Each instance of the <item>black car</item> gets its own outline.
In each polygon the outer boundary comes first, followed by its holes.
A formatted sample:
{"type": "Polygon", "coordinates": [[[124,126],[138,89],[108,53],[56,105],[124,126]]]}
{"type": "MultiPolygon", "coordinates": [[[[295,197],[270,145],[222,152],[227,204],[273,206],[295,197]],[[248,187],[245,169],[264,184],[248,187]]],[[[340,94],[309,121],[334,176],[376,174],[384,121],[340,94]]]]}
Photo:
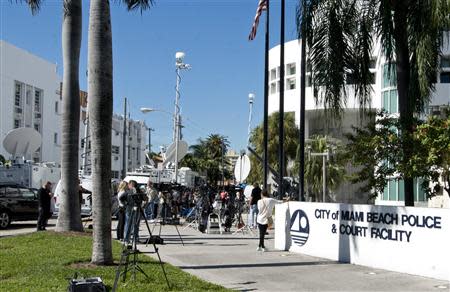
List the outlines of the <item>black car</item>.
{"type": "Polygon", "coordinates": [[[38,199],[36,190],[16,185],[0,184],[0,229],[5,229],[10,225],[11,221],[30,220],[37,220],[38,216],[38,199]]]}

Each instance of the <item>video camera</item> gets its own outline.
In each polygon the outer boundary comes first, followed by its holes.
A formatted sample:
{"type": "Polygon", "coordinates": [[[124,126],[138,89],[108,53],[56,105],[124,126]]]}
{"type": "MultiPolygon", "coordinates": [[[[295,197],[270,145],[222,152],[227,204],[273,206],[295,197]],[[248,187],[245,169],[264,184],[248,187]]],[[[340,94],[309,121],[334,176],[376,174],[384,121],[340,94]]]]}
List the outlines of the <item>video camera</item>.
{"type": "Polygon", "coordinates": [[[128,197],[129,202],[133,203],[134,206],[140,206],[144,200],[146,195],[147,194],[141,193],[135,193],[133,194],[129,194],[128,197]]]}

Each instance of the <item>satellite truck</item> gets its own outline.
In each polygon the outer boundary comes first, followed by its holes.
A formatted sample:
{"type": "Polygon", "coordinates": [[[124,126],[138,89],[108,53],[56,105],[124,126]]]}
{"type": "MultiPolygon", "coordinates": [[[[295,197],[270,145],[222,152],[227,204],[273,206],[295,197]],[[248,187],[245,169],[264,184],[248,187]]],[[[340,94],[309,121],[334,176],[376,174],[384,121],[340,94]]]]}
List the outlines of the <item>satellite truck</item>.
{"type": "Polygon", "coordinates": [[[30,188],[39,189],[47,180],[55,184],[59,181],[61,173],[60,166],[54,162],[47,162],[35,163],[29,160],[26,160],[25,157],[30,157],[41,145],[42,139],[40,133],[32,128],[27,128],[23,127],[9,131],[3,141],[3,148],[11,155],[10,157],[11,165],[0,165],[0,184],[15,184],[30,188]]]}

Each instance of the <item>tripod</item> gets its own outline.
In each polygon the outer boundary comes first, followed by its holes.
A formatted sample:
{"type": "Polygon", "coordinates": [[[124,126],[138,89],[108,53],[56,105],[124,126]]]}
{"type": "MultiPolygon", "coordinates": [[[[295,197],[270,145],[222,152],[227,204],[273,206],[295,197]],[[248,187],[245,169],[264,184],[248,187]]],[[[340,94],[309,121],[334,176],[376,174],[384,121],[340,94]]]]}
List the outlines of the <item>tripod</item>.
{"type": "Polygon", "coordinates": [[[239,203],[237,221],[237,225],[235,226],[239,227],[239,224],[243,224],[243,226],[242,227],[237,229],[233,234],[236,234],[240,232],[244,235],[247,230],[253,237],[254,233],[253,232],[247,224],[245,224],[244,219],[243,221],[242,214],[243,208],[242,203],[239,203]]]}
{"type": "Polygon", "coordinates": [[[156,224],[159,223],[159,232],[158,236],[161,237],[162,226],[165,225],[173,225],[175,228],[178,234],[180,240],[183,246],[184,246],[184,243],[181,235],[177,226],[178,225],[176,220],[173,219],[175,218],[170,218],[170,220],[167,220],[167,210],[168,206],[167,204],[160,207],[164,208],[164,216],[163,214],[162,219],[160,218],[159,222],[158,222],[155,219],[154,225],[152,231],[153,231],[156,226],[156,224]]]}
{"type": "MultiPolygon", "coordinates": [[[[122,281],[125,282],[127,273],[130,270],[134,281],[136,278],[136,272],[140,272],[148,279],[149,277],[139,265],[138,262],[138,256],[141,252],[137,248],[140,218],[143,217],[149,234],[149,238],[146,243],[148,244],[152,237],[152,233],[150,230],[148,222],[144,215],[144,212],[141,206],[141,202],[139,200],[133,199],[133,208],[129,220],[130,223],[126,233],[122,249],[121,258],[116,272],[114,284],[112,292],[116,291],[120,276],[122,275],[122,281]],[[124,266],[124,271],[121,273],[121,267],[124,266]],[[130,240],[130,235],[131,237],[131,243],[130,240]]],[[[153,242],[154,251],[150,253],[156,253],[167,284],[170,290],[170,285],[162,262],[158,250],[154,241],[153,242]]]]}

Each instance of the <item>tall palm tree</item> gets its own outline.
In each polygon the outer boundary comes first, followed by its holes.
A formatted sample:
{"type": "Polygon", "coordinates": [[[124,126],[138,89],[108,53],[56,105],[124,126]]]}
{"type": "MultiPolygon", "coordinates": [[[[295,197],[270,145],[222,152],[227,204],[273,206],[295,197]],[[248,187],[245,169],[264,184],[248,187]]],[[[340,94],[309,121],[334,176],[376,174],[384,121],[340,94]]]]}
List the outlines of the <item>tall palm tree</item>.
{"type": "MultiPolygon", "coordinates": [[[[92,263],[102,265],[113,263],[111,235],[111,199],[110,189],[111,171],[111,132],[113,97],[113,74],[112,41],[110,6],[109,0],[90,0],[88,52],[88,89],[89,101],[90,133],[92,144],[92,171],[93,197],[92,204],[94,233],[93,240],[92,263]]],[[[140,8],[142,10],[149,8],[152,3],[152,0],[123,0],[129,10],[140,8]]]]}
{"type": "Polygon", "coordinates": [[[63,5],[63,26],[62,33],[63,65],[64,71],[63,76],[62,99],[63,105],[62,126],[61,184],[61,191],[60,195],[61,201],[56,228],[57,231],[83,231],[82,221],[81,223],[80,205],[78,193],[79,133],[80,105],[79,72],[79,63],[82,32],[82,0],[64,0],[63,5]]]}
{"type": "MultiPolygon", "coordinates": [[[[347,101],[346,81],[350,78],[355,82],[355,94],[359,101],[361,110],[370,106],[371,90],[371,82],[370,63],[375,41],[380,41],[383,53],[389,64],[395,64],[395,75],[398,93],[399,115],[403,133],[411,134],[414,127],[414,115],[423,111],[430,98],[431,92],[434,88],[434,81],[437,73],[444,33],[449,28],[450,3],[446,0],[406,0],[402,1],[380,0],[302,0],[303,7],[297,10],[298,32],[304,25],[306,32],[303,38],[309,46],[308,60],[311,68],[316,101],[323,103],[326,109],[331,109],[334,114],[340,115],[347,101]]],[[[405,176],[405,206],[414,206],[413,178],[405,176]]],[[[403,161],[409,161],[412,153],[410,143],[403,143],[403,161]]]]}
{"type": "MultiPolygon", "coordinates": [[[[82,227],[78,195],[78,156],[79,134],[80,96],[79,85],[79,60],[81,43],[82,27],[82,0],[63,0],[63,7],[62,41],[63,59],[63,78],[62,99],[63,103],[62,128],[61,182],[60,205],[56,230],[59,231],[82,231],[82,227]]],[[[37,13],[41,7],[42,1],[38,0],[26,0],[33,14],[37,13]]]]}

